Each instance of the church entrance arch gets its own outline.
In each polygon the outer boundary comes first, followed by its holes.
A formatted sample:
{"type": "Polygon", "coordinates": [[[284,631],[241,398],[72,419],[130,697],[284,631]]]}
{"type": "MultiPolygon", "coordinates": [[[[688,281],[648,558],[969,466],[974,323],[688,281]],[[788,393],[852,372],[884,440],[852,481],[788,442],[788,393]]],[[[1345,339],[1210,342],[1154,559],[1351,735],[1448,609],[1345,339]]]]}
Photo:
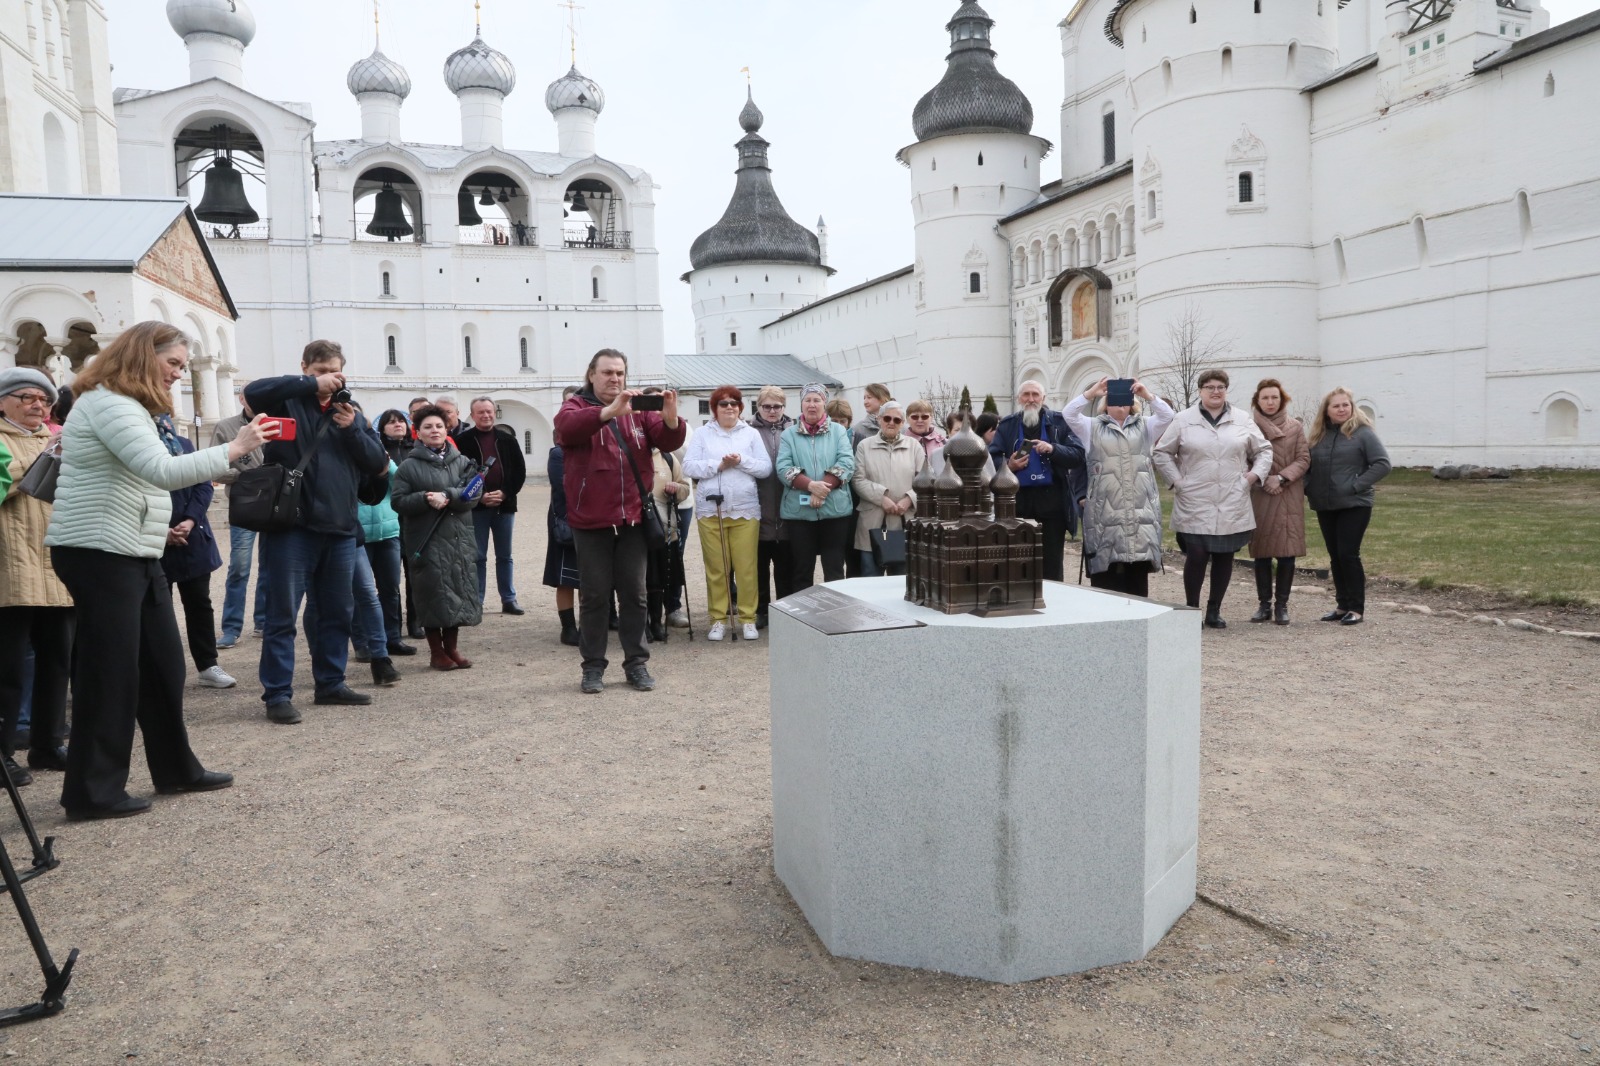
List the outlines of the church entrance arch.
{"type": "Polygon", "coordinates": [[[1109,339],[1111,335],[1111,278],[1094,267],[1075,267],[1061,272],[1053,281],[1047,295],[1049,318],[1049,346],[1062,347],[1072,339],[1109,339]],[[1070,302],[1065,302],[1070,289],[1070,302]]]}

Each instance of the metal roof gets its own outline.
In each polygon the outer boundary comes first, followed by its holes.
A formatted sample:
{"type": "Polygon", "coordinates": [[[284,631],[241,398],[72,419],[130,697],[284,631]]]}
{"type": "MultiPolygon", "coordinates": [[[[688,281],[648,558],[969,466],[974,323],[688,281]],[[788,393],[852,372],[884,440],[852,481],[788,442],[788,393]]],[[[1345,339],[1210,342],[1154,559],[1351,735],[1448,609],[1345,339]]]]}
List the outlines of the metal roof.
{"type": "Polygon", "coordinates": [[[1479,60],[1475,65],[1475,73],[1482,73],[1600,29],[1600,9],[1516,41],[1504,50],[1479,60]]]}
{"type": "MultiPolygon", "coordinates": [[[[397,145],[381,145],[359,140],[315,141],[314,158],[320,165],[344,167],[357,157],[370,151],[398,148],[432,171],[449,171],[458,168],[465,160],[485,154],[485,150],[446,145],[437,145],[413,142],[402,142],[397,145]]],[[[496,148],[488,150],[514,157],[526,165],[536,174],[543,176],[557,176],[570,170],[576,163],[592,159],[600,160],[636,180],[645,173],[639,167],[596,156],[581,158],[562,156],[556,153],[496,148]]]]}
{"type": "Polygon", "coordinates": [[[917,102],[913,112],[913,128],[918,142],[955,133],[994,132],[1031,133],[1034,119],[1031,104],[1020,88],[997,70],[989,43],[989,29],[994,23],[981,6],[969,0],[961,6],[948,24],[952,40],[946,71],[940,82],[917,102]]]}
{"type": "Polygon", "coordinates": [[[0,232],[7,236],[0,248],[0,271],[65,271],[132,272],[175,222],[186,220],[207,260],[225,302],[237,317],[237,311],[203,234],[186,201],[175,198],[156,199],[0,194],[0,232]]]}
{"type": "Polygon", "coordinates": [[[741,389],[758,389],[767,385],[796,389],[812,382],[819,382],[831,388],[842,388],[842,382],[806,364],[794,356],[786,354],[711,354],[677,355],[667,354],[665,358],[667,379],[674,389],[700,391],[711,390],[724,385],[732,385],[741,389]]]}

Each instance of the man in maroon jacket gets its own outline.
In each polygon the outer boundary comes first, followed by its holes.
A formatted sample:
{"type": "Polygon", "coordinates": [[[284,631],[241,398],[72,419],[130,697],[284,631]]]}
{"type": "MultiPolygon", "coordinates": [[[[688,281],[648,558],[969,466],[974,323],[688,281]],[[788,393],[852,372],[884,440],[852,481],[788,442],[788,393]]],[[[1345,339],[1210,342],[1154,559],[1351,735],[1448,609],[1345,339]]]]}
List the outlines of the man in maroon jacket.
{"type": "Polygon", "coordinates": [[[634,411],[630,402],[643,392],[626,388],[627,358],[615,349],[602,349],[590,360],[583,389],[565,401],[554,420],[555,435],[564,452],[564,487],[579,569],[580,591],[579,645],[582,656],[582,692],[594,694],[603,691],[611,599],[616,593],[626,681],[635,689],[649,692],[656,684],[648,671],[646,584],[647,547],[639,485],[647,497],[653,482],[652,447],[668,453],[682,446],[688,429],[678,416],[676,392],[665,391],[661,413],[634,411]]]}

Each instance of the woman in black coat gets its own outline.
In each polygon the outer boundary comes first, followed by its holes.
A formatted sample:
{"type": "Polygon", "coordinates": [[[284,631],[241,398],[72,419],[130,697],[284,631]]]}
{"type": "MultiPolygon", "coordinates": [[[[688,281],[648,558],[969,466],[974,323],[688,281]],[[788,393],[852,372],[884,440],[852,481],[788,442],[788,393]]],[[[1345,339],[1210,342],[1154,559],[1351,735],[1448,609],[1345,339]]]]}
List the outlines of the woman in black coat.
{"type": "MultiPolygon", "coordinates": [[[[186,636],[200,687],[223,689],[234,687],[237,681],[219,667],[214,610],[210,594],[211,574],[223,565],[207,514],[214,495],[214,485],[207,481],[171,492],[172,512],[161,565],[170,587],[175,587],[184,606],[186,636]]],[[[157,419],[158,431],[170,454],[179,455],[196,451],[194,444],[177,433],[169,417],[157,419]]]]}
{"type": "Polygon", "coordinates": [[[579,586],[578,562],[571,530],[567,523],[567,510],[564,486],[564,454],[560,445],[550,448],[547,465],[551,496],[547,511],[547,541],[543,584],[556,589],[556,603],[561,624],[561,643],[577,647],[579,640],[575,611],[575,591],[579,586]]]}
{"type": "Polygon", "coordinates": [[[394,474],[391,502],[401,521],[402,547],[411,564],[411,579],[418,616],[430,649],[432,667],[444,671],[473,665],[457,648],[460,626],[476,626],[481,621],[482,605],[478,594],[475,539],[469,515],[477,498],[465,498],[463,490],[477,467],[459,451],[448,436],[446,416],[438,407],[430,405],[417,413],[418,444],[394,474]]]}

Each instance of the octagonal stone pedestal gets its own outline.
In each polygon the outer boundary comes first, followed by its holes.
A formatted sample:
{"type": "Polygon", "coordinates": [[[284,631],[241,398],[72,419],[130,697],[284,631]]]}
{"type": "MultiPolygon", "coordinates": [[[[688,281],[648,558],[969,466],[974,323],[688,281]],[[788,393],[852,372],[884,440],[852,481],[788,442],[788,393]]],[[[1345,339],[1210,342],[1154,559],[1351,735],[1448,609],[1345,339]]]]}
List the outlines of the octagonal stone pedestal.
{"type": "Polygon", "coordinates": [[[1047,581],[1044,613],[1020,617],[947,616],[904,602],[904,578],[851,579],[827,585],[886,613],[923,622],[926,627],[828,636],[779,608],[770,614],[774,862],[777,873],[831,954],[1005,982],[1023,981],[1142,958],[1194,901],[1198,804],[1201,630],[1198,612],[1047,581]]]}

